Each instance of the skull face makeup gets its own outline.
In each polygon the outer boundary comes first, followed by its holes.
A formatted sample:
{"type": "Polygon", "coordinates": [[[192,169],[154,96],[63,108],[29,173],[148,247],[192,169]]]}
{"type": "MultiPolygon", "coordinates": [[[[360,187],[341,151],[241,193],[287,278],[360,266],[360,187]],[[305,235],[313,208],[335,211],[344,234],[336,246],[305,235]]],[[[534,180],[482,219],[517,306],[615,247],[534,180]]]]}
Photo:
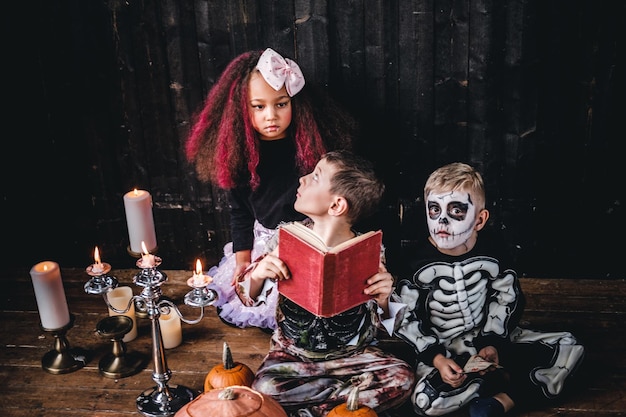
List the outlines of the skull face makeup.
{"type": "Polygon", "coordinates": [[[476,218],[476,207],[472,201],[470,194],[466,192],[453,191],[439,194],[430,193],[426,202],[427,220],[430,235],[440,248],[451,249],[459,246],[463,244],[471,237],[476,218]]]}

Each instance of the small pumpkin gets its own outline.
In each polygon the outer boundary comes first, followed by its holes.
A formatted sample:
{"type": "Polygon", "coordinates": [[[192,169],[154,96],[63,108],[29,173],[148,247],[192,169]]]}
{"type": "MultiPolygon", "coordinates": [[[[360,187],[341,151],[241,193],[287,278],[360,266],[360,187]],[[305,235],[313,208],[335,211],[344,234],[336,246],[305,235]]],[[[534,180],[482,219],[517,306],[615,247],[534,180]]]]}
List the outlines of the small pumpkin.
{"type": "Polygon", "coordinates": [[[225,341],[223,345],[222,363],[213,367],[205,377],[204,386],[204,391],[236,385],[246,386],[250,387],[254,379],[254,373],[248,366],[242,363],[233,361],[232,355],[228,345],[225,341]]]}
{"type": "Polygon", "coordinates": [[[231,386],[229,387],[207,391],[201,394],[192,401],[186,404],[175,413],[174,417],[238,417],[242,416],[255,417],[287,417],[286,413],[280,404],[272,398],[255,390],[246,386],[231,386]]]}
{"type": "Polygon", "coordinates": [[[359,387],[354,387],[349,394],[345,403],[337,405],[328,413],[327,417],[344,417],[348,416],[357,417],[378,417],[377,413],[371,408],[365,405],[360,406],[358,401],[359,397],[359,387]]]}

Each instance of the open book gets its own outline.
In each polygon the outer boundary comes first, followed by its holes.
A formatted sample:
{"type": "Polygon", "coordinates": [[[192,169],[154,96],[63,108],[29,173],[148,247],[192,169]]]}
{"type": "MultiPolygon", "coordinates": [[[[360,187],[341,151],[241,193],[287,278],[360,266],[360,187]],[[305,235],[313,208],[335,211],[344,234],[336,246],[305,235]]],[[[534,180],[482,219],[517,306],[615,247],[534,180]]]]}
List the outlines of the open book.
{"type": "Polygon", "coordinates": [[[340,313],[365,302],[372,297],[362,292],[367,286],[367,279],[378,272],[382,240],[382,231],[371,231],[357,236],[332,248],[328,248],[320,237],[303,224],[296,222],[281,226],[279,230],[279,257],[290,269],[291,279],[278,281],[278,289],[280,293],[308,311],[318,316],[329,317],[340,313]]]}

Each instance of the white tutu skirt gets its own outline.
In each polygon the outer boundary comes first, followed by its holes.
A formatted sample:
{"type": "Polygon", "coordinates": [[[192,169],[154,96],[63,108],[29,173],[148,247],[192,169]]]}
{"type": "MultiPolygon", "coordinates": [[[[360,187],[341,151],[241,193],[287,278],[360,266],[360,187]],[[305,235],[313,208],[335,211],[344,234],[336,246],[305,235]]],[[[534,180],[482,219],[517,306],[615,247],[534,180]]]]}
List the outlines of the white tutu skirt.
{"type": "MultiPolygon", "coordinates": [[[[276,328],[276,311],[278,292],[275,286],[257,299],[257,303],[253,306],[247,306],[243,305],[236,293],[235,288],[232,284],[236,263],[235,256],[232,250],[232,241],[224,245],[224,255],[218,266],[214,266],[209,269],[208,275],[212,276],[213,282],[207,287],[216,291],[218,296],[214,304],[218,309],[220,318],[224,321],[238,327],[258,327],[272,330],[276,328]]],[[[266,243],[275,234],[276,230],[263,227],[260,223],[255,222],[254,231],[255,236],[251,259],[254,260],[266,252],[266,243]]]]}

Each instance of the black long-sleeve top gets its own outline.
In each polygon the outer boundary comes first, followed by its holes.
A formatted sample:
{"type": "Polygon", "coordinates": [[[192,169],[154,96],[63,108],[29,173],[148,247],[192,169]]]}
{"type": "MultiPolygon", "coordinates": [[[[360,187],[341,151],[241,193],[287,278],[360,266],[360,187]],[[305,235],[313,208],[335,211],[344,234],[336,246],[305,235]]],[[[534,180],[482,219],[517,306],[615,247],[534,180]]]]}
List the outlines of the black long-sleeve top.
{"type": "Polygon", "coordinates": [[[260,140],[260,161],[257,170],[260,180],[260,186],[253,192],[248,185],[231,189],[229,194],[230,210],[231,234],[234,252],[243,250],[252,249],[254,240],[253,231],[255,219],[266,228],[274,229],[280,222],[300,221],[306,217],[293,208],[300,177],[296,166],[295,145],[291,136],[286,138],[270,141],[260,140]]]}

